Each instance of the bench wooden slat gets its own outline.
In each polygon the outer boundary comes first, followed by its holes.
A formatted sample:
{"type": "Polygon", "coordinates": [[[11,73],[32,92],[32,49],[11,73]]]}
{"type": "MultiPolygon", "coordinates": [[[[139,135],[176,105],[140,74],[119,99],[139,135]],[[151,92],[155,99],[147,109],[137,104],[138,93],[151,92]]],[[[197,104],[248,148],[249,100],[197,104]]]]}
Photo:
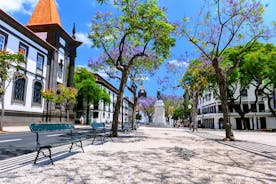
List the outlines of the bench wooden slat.
{"type": "Polygon", "coordinates": [[[31,131],[34,132],[52,131],[71,130],[75,128],[73,124],[55,123],[42,123],[38,124],[34,123],[31,123],[29,126],[31,131]]]}

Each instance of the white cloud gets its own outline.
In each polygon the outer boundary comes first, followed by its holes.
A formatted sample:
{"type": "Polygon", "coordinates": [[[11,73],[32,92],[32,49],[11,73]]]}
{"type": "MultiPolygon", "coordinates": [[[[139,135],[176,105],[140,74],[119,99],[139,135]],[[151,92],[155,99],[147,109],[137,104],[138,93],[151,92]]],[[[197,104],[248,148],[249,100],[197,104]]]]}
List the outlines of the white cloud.
{"type": "Polygon", "coordinates": [[[189,65],[189,63],[184,61],[178,60],[171,60],[169,61],[168,62],[168,63],[179,67],[188,67],[189,65]]]}
{"type": "Polygon", "coordinates": [[[85,68],[89,70],[91,69],[86,65],[78,65],[75,67],[80,68],[85,68]]]}
{"type": "Polygon", "coordinates": [[[89,47],[91,47],[93,45],[92,41],[88,38],[88,34],[86,33],[76,33],[75,36],[76,36],[76,40],[83,42],[83,45],[85,45],[89,47]]]}
{"type": "Polygon", "coordinates": [[[1,9],[7,12],[12,13],[17,12],[21,12],[25,14],[31,14],[38,1],[39,0],[1,0],[0,3],[0,9],[1,9]]]}

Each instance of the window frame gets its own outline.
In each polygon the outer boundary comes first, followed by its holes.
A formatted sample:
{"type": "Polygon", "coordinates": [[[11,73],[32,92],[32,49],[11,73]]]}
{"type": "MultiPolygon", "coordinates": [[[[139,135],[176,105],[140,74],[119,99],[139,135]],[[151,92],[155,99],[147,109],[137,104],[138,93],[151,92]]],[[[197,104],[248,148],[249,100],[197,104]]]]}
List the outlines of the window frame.
{"type": "Polygon", "coordinates": [[[265,112],[265,104],[263,103],[259,103],[258,106],[258,112],[265,112]],[[263,109],[261,109],[262,106],[263,109]]]}
{"type": "Polygon", "coordinates": [[[27,87],[27,83],[28,81],[26,76],[24,74],[23,76],[18,78],[19,79],[15,79],[19,76],[17,74],[16,76],[15,74],[13,83],[12,96],[12,103],[16,103],[25,105],[26,101],[27,87]],[[17,80],[20,80],[23,79],[25,80],[24,88],[22,89],[24,89],[23,100],[21,100],[15,99],[15,89],[16,91],[15,86],[16,88],[15,84],[17,80]]]}
{"type": "Polygon", "coordinates": [[[58,63],[57,74],[58,78],[62,79],[63,78],[64,66],[64,62],[63,64],[64,60],[62,59],[60,59],[58,63]]]}
{"type": "Polygon", "coordinates": [[[26,51],[24,54],[24,58],[25,62],[21,61],[20,64],[22,67],[26,68],[27,66],[27,61],[28,57],[29,47],[25,44],[21,42],[19,42],[18,51],[19,53],[23,53],[21,51],[22,46],[26,51]]]}
{"type": "Polygon", "coordinates": [[[1,34],[4,38],[3,47],[2,49],[0,47],[0,50],[7,50],[6,49],[8,38],[8,34],[4,32],[1,30],[0,31],[0,36],[1,34]]]}
{"type": "Polygon", "coordinates": [[[244,89],[240,91],[240,96],[243,97],[248,97],[248,90],[246,89],[244,89]]]}
{"type": "Polygon", "coordinates": [[[43,99],[40,91],[40,103],[38,102],[34,102],[35,90],[35,85],[36,83],[40,83],[41,85],[41,91],[43,88],[43,82],[39,80],[35,80],[33,81],[33,85],[32,100],[32,106],[42,106],[42,103],[43,99]]]}
{"type": "Polygon", "coordinates": [[[43,55],[39,53],[37,53],[36,66],[36,68],[37,70],[42,72],[43,71],[44,63],[45,58],[44,55],[43,55]],[[42,58],[41,67],[42,68],[38,67],[38,58],[41,57],[42,58]]]}

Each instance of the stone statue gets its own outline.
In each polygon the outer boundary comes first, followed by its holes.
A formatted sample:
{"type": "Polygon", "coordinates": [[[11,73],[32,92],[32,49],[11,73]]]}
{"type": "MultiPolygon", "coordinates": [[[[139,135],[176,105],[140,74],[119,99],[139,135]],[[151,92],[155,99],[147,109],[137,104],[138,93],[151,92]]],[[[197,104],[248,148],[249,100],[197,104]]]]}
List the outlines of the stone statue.
{"type": "Polygon", "coordinates": [[[154,107],[153,124],[159,126],[166,126],[165,111],[165,107],[164,103],[161,99],[161,93],[159,88],[157,91],[157,101],[155,103],[154,107]]]}
{"type": "Polygon", "coordinates": [[[160,88],[159,90],[158,88],[157,93],[157,100],[161,100],[160,88]]]}

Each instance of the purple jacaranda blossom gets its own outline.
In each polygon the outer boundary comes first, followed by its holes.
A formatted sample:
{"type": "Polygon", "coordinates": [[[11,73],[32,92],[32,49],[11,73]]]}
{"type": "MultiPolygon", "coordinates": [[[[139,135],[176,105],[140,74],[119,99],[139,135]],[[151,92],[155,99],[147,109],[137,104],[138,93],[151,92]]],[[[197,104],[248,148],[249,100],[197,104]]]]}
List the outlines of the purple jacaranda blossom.
{"type": "Polygon", "coordinates": [[[142,97],[138,99],[138,103],[140,108],[146,108],[153,107],[155,103],[157,100],[157,98],[155,97],[148,97],[144,98],[146,97],[142,97]]]}

